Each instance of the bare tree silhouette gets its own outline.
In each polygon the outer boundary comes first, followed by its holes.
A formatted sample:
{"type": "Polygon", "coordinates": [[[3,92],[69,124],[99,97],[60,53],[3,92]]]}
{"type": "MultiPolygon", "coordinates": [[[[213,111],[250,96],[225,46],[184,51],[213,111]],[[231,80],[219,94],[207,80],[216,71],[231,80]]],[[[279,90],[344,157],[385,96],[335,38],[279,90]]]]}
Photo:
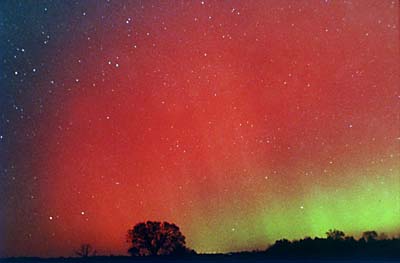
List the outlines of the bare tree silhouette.
{"type": "Polygon", "coordinates": [[[132,243],[132,247],[127,251],[133,256],[144,256],[167,255],[177,255],[189,252],[185,245],[185,238],[180,231],[177,225],[166,222],[147,221],[146,223],[137,223],[128,233],[127,241],[132,243]]]}
{"type": "Polygon", "coordinates": [[[84,257],[85,258],[90,256],[94,256],[96,255],[96,251],[94,250],[90,244],[82,244],[79,249],[80,250],[76,250],[75,253],[77,255],[80,257],[84,257]]]}

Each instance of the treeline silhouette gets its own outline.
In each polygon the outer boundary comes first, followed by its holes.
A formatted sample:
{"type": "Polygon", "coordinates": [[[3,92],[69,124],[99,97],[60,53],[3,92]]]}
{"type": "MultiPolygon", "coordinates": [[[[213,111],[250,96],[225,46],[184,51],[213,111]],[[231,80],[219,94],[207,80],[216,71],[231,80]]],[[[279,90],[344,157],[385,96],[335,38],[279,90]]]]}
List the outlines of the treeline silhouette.
{"type": "Polygon", "coordinates": [[[291,241],[284,239],[277,241],[264,252],[268,257],[275,258],[333,258],[358,258],[371,259],[375,258],[384,259],[400,259],[400,238],[389,238],[384,234],[379,234],[375,231],[367,231],[362,233],[361,238],[357,239],[351,236],[346,236],[343,231],[335,230],[329,230],[326,234],[327,238],[312,238],[308,237],[303,239],[291,241]]]}
{"type": "MultiPolygon", "coordinates": [[[[228,253],[223,256],[238,257],[263,258],[285,258],[289,259],[308,258],[382,258],[400,258],[400,239],[396,238],[389,238],[384,234],[379,234],[375,231],[366,231],[361,234],[361,238],[357,239],[351,236],[347,236],[343,231],[332,229],[326,232],[326,238],[312,238],[308,237],[303,239],[291,241],[284,239],[276,241],[273,245],[268,247],[265,251],[259,251],[235,253],[228,253]]],[[[148,256],[152,257],[156,256],[179,257],[200,257],[205,258],[209,257],[216,258],[216,254],[210,255],[198,254],[193,250],[186,247],[185,242],[185,238],[176,225],[166,222],[162,222],[146,221],[148,222],[136,224],[132,229],[128,231],[128,240],[132,245],[128,252],[133,256],[148,256]]]]}
{"type": "MultiPolygon", "coordinates": [[[[277,241],[272,245],[263,250],[217,254],[198,254],[192,249],[186,247],[185,238],[177,225],[167,222],[147,221],[135,225],[132,229],[128,230],[127,237],[127,241],[131,245],[128,252],[132,257],[122,256],[99,256],[90,244],[84,244],[73,253],[80,258],[60,258],[64,261],[82,262],[82,260],[96,262],[127,262],[132,260],[137,261],[149,261],[168,259],[181,259],[199,261],[229,261],[233,260],[248,261],[257,261],[283,259],[317,260],[322,259],[361,259],[400,260],[400,237],[389,237],[383,233],[379,234],[375,231],[367,231],[362,233],[360,238],[357,239],[351,236],[348,236],[342,231],[334,229],[326,232],[326,238],[314,237],[316,238],[307,237],[303,239],[290,241],[286,239],[282,239],[277,241]]],[[[23,258],[9,258],[4,262],[50,262],[57,259],[23,258]]],[[[0,263],[4,260],[0,258],[0,263]]]]}

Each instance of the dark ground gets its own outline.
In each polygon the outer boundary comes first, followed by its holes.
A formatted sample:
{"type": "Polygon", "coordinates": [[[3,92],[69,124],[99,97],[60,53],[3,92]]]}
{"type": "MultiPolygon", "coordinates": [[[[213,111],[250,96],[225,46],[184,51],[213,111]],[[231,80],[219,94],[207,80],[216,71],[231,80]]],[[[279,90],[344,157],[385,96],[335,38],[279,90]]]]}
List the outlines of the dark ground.
{"type": "MultiPolygon", "coordinates": [[[[145,262],[188,262],[201,263],[224,262],[257,262],[280,263],[288,263],[295,262],[304,263],[308,262],[315,263],[325,262],[330,263],[367,263],[371,262],[378,263],[387,263],[400,262],[395,260],[378,260],[374,259],[368,260],[369,259],[361,260],[288,260],[250,259],[233,259],[209,259],[205,260],[201,259],[189,259],[183,260],[179,259],[169,260],[160,260],[154,259],[145,262]]],[[[39,259],[17,259],[19,260],[11,259],[0,259],[0,262],[9,263],[16,262],[39,263],[51,262],[54,263],[64,263],[69,262],[80,263],[84,263],[88,262],[95,263],[114,262],[123,263],[138,262],[137,260],[131,259],[121,259],[117,260],[110,258],[106,259],[102,259],[98,260],[96,259],[91,260],[77,259],[55,259],[51,260],[39,259]]]]}
{"type": "Polygon", "coordinates": [[[310,262],[314,263],[323,262],[333,263],[340,262],[355,262],[359,263],[370,262],[400,262],[400,239],[396,238],[379,240],[373,239],[364,239],[356,240],[350,236],[345,238],[329,238],[325,239],[317,238],[312,239],[308,238],[293,241],[283,240],[279,240],[265,251],[244,252],[224,254],[196,254],[193,252],[186,252],[177,256],[138,257],[118,256],[96,256],[84,258],[14,258],[0,259],[0,262],[9,263],[15,262],[40,263],[101,263],[114,262],[118,263],[137,262],[143,263],[154,262],[166,263],[171,262],[195,262],[199,263],[218,262],[266,262],[273,263],[310,262]]]}
{"type": "Polygon", "coordinates": [[[239,262],[237,263],[251,262],[286,263],[296,262],[303,263],[309,262],[314,263],[324,262],[325,263],[367,263],[371,262],[378,263],[387,263],[400,262],[400,259],[380,259],[376,258],[354,259],[297,259],[293,258],[289,260],[287,259],[283,260],[279,259],[264,258],[252,255],[253,256],[217,255],[203,255],[187,258],[150,258],[142,259],[144,258],[121,257],[93,257],[84,259],[80,258],[54,258],[50,259],[32,258],[18,258],[0,259],[0,262],[9,263],[15,262],[38,263],[105,263],[109,262],[124,263],[138,262],[149,263],[151,262],[164,263],[176,262],[181,263],[188,262],[201,263],[224,262],[239,262]]]}

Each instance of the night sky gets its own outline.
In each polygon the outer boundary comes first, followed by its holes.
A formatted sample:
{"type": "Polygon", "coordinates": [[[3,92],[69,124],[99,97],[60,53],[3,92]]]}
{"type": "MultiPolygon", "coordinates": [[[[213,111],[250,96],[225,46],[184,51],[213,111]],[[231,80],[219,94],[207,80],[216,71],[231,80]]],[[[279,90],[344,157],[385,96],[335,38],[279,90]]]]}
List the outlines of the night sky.
{"type": "Polygon", "coordinates": [[[81,243],[90,243],[102,254],[125,254],[127,249],[126,231],[136,223],[145,220],[165,220],[180,225],[189,246],[200,252],[222,252],[265,248],[277,239],[321,236],[332,227],[354,235],[368,229],[393,235],[400,233],[400,177],[399,2],[386,0],[366,1],[122,1],[22,1],[0,1],[0,256],[70,256],[81,243]]]}

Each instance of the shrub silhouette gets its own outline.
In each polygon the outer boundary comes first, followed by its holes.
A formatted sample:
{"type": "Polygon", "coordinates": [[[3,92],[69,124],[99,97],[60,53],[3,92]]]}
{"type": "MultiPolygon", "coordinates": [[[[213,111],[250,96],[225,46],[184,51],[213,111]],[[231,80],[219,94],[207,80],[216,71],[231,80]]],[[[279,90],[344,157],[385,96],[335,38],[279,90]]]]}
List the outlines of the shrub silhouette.
{"type": "Polygon", "coordinates": [[[147,221],[146,223],[138,223],[132,229],[128,231],[128,240],[133,246],[127,251],[133,256],[150,256],[181,255],[192,252],[185,245],[185,238],[180,231],[179,227],[174,224],[166,222],[147,221]]]}
{"type": "Polygon", "coordinates": [[[75,251],[75,254],[80,257],[85,257],[94,256],[96,255],[96,251],[94,250],[90,244],[82,244],[79,249],[80,250],[75,251]]]}

